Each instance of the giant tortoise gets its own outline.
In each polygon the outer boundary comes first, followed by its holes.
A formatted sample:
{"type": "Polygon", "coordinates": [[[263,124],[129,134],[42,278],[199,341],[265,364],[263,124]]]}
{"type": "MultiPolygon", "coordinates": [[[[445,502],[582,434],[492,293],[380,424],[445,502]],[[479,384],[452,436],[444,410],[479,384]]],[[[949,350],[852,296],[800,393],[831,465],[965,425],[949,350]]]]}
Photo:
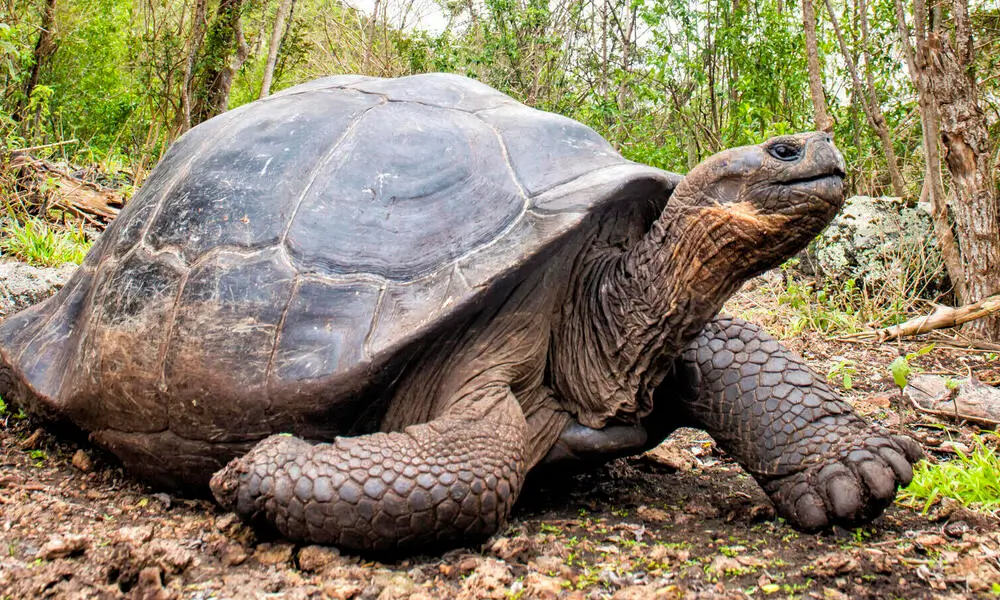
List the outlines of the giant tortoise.
{"type": "Polygon", "coordinates": [[[720,153],[681,176],[625,160],[594,131],[567,118],[531,109],[476,81],[452,75],[434,74],[393,79],[341,76],[315,80],[211,119],[179,138],[59,294],[0,323],[0,395],[33,414],[74,424],[141,478],[171,488],[211,490],[221,504],[249,520],[268,522],[289,538],[363,551],[413,549],[419,544],[461,544],[491,535],[506,521],[529,469],[586,464],[644,451],[681,425],[703,428],[761,484],[784,518],[803,530],[863,522],[878,515],[909,480],[920,447],[865,422],[798,358],[754,325],[717,313],[743,281],[790,258],[823,229],[842,204],[845,163],[827,133],[790,135],[720,153]]]}

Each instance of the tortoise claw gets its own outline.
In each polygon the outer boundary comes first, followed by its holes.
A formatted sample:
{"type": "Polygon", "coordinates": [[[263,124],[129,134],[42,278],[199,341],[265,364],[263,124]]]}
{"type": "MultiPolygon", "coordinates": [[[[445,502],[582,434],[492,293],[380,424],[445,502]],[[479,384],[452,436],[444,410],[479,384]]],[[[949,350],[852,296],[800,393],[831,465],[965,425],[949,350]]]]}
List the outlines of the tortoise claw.
{"type": "Polygon", "coordinates": [[[909,484],[912,477],[911,464],[923,456],[919,446],[908,437],[876,435],[870,438],[832,449],[827,454],[800,471],[768,483],[764,487],[775,504],[778,514],[788,520],[792,526],[805,531],[816,531],[832,525],[851,527],[865,523],[880,515],[893,500],[898,489],[909,484]]]}

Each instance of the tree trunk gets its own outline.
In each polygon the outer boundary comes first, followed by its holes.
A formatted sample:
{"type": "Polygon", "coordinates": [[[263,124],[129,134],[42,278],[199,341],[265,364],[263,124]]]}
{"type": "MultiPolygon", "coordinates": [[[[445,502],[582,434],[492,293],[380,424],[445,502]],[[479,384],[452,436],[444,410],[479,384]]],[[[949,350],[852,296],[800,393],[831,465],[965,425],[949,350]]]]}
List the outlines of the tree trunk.
{"type": "Polygon", "coordinates": [[[54,33],[56,0],[46,0],[42,15],[39,34],[33,53],[33,59],[30,73],[24,89],[24,106],[27,106],[36,87],[42,70],[55,51],[54,33]]]}
{"type": "Polygon", "coordinates": [[[833,123],[827,111],[823,87],[823,75],[818,54],[817,25],[814,7],[812,0],[803,0],[803,23],[805,34],[809,80],[810,94],[814,110],[816,130],[831,131],[833,123]]]}
{"type": "MultiPolygon", "coordinates": [[[[992,169],[989,138],[985,116],[979,104],[976,88],[973,38],[969,20],[967,0],[951,0],[949,18],[935,14],[929,27],[925,0],[914,0],[913,8],[915,48],[911,45],[903,16],[901,0],[896,0],[896,10],[911,75],[917,88],[924,125],[929,168],[932,159],[941,160],[937,150],[938,138],[945,149],[945,161],[951,176],[952,207],[962,265],[960,303],[976,302],[997,292],[1000,286],[1000,204],[992,169]]],[[[1000,338],[1000,320],[995,315],[964,326],[973,334],[990,339],[1000,338]]],[[[942,192],[939,178],[924,187],[932,197],[942,192]]],[[[937,6],[933,10],[947,10],[937,6]]]]}
{"type": "Polygon", "coordinates": [[[177,124],[175,136],[182,134],[192,127],[192,107],[191,98],[193,90],[192,85],[196,62],[205,37],[207,22],[207,0],[195,0],[195,5],[190,32],[187,42],[187,58],[185,62],[185,69],[180,91],[180,111],[177,117],[177,124]]]}
{"type": "MultiPolygon", "coordinates": [[[[898,162],[892,143],[891,135],[875,95],[874,84],[866,89],[862,85],[856,64],[851,54],[836,17],[831,0],[825,0],[825,4],[829,13],[831,22],[852,81],[854,95],[858,99],[870,125],[875,131],[879,138],[886,158],[894,195],[902,198],[905,194],[905,186],[899,169],[898,162]]],[[[867,43],[867,18],[862,16],[863,45],[867,43]]],[[[866,11],[866,6],[861,8],[866,11]]]]}
{"type": "Polygon", "coordinates": [[[246,0],[220,0],[215,18],[209,27],[199,57],[199,68],[193,88],[196,92],[196,100],[192,105],[191,124],[195,125],[221,113],[228,109],[229,95],[236,72],[241,68],[250,52],[243,35],[241,14],[246,0]]]}
{"type": "Polygon", "coordinates": [[[280,0],[270,38],[268,48],[268,55],[265,67],[261,89],[260,98],[266,98],[270,93],[271,87],[279,49],[285,32],[284,23],[290,12],[293,0],[280,0]]]}

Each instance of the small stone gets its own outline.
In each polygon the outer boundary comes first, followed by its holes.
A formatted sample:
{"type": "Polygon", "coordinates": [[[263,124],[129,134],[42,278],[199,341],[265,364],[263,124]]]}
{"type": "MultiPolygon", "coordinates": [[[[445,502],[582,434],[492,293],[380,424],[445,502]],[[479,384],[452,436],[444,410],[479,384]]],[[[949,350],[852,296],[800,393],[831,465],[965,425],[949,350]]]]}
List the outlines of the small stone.
{"type": "Polygon", "coordinates": [[[364,588],[361,584],[356,582],[333,581],[326,584],[322,587],[322,591],[323,595],[334,600],[349,600],[354,598],[360,594],[364,588]]]}
{"type": "Polygon", "coordinates": [[[86,452],[82,449],[78,449],[74,454],[71,461],[71,464],[82,472],[87,473],[91,472],[93,468],[93,462],[86,452]]]}
{"type": "Polygon", "coordinates": [[[963,520],[957,520],[953,521],[950,521],[944,525],[943,531],[946,535],[953,538],[962,538],[966,532],[968,532],[970,528],[968,524],[963,520]]]}
{"type": "Polygon", "coordinates": [[[297,560],[299,568],[304,571],[316,573],[321,572],[330,565],[338,561],[340,557],[340,552],[336,548],[311,545],[302,548],[298,551],[297,560]]]}
{"type": "Polygon", "coordinates": [[[638,517],[644,521],[656,523],[665,523],[671,521],[671,515],[665,510],[653,507],[641,506],[637,510],[638,517]]]}
{"type": "Polygon", "coordinates": [[[461,576],[467,575],[472,572],[475,571],[480,561],[474,557],[465,557],[459,562],[458,566],[458,570],[461,576]]]}
{"type": "Polygon", "coordinates": [[[143,600],[172,600],[177,598],[177,593],[164,588],[161,569],[155,566],[151,566],[142,569],[138,574],[136,583],[132,591],[132,598],[140,598],[143,600]]]}
{"type": "Polygon", "coordinates": [[[237,566],[244,563],[248,557],[246,550],[242,545],[236,544],[227,544],[223,550],[220,559],[224,566],[237,566]]]}
{"type": "Polygon", "coordinates": [[[54,535],[38,552],[36,557],[45,560],[52,560],[71,556],[83,553],[90,545],[90,540],[84,535],[76,534],[54,535]]]}
{"type": "Polygon", "coordinates": [[[530,573],[524,578],[524,582],[525,597],[543,600],[554,600],[560,597],[563,589],[561,578],[547,576],[539,573],[530,573]]]}
{"type": "Polygon", "coordinates": [[[143,555],[142,562],[159,565],[166,574],[178,574],[183,572],[194,563],[194,556],[191,551],[185,548],[175,541],[157,539],[141,547],[138,552],[143,555]]]}
{"type": "Polygon", "coordinates": [[[218,517],[215,521],[215,528],[220,531],[224,532],[235,526],[239,525],[239,519],[235,514],[230,512],[218,517]]]}
{"type": "Polygon", "coordinates": [[[556,556],[544,555],[536,557],[530,564],[534,566],[539,572],[547,574],[550,573],[554,574],[559,572],[564,563],[562,559],[556,556]]]}
{"type": "Polygon", "coordinates": [[[255,552],[254,557],[261,565],[283,565],[287,563],[291,560],[294,546],[288,543],[263,543],[258,546],[255,552]]]}
{"type": "Polygon", "coordinates": [[[858,568],[858,563],[850,554],[839,552],[833,552],[821,556],[815,560],[804,570],[805,575],[830,576],[841,575],[853,572],[858,568]]]}
{"type": "Polygon", "coordinates": [[[112,533],[112,540],[116,542],[123,543],[136,547],[140,546],[152,540],[154,533],[154,528],[151,524],[146,526],[131,526],[123,527],[112,533]]]}

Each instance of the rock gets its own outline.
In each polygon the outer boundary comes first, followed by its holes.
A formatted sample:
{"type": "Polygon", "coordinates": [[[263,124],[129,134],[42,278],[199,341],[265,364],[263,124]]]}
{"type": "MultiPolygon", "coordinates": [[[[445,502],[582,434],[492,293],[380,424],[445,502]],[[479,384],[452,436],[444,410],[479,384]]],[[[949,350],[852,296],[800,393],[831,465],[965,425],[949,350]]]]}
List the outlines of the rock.
{"type": "Polygon", "coordinates": [[[804,569],[805,575],[828,576],[842,575],[855,571],[858,567],[858,562],[849,554],[842,552],[832,552],[820,556],[804,569]]]}
{"type": "Polygon", "coordinates": [[[489,546],[489,551],[501,559],[508,562],[525,562],[538,553],[537,545],[533,540],[526,536],[510,537],[503,536],[498,538],[489,546]]]}
{"type": "MultiPolygon", "coordinates": [[[[485,599],[503,599],[507,597],[507,588],[513,581],[513,575],[510,569],[505,563],[493,558],[487,558],[478,560],[472,573],[464,579],[461,589],[457,597],[462,600],[485,599]]],[[[462,564],[458,568],[462,570],[462,564]]]]}
{"type": "Polygon", "coordinates": [[[191,551],[183,547],[177,542],[169,540],[154,540],[144,546],[138,554],[143,563],[159,565],[166,574],[178,574],[183,572],[194,563],[194,556],[191,551]]]}
{"type": "Polygon", "coordinates": [[[662,509],[653,507],[641,506],[636,511],[639,518],[646,522],[657,523],[666,523],[672,520],[671,514],[662,509]]]}
{"type": "Polygon", "coordinates": [[[929,213],[922,205],[915,208],[908,207],[899,198],[857,196],[847,199],[842,211],[800,257],[799,270],[809,275],[817,275],[843,282],[852,279],[879,287],[883,284],[898,281],[900,277],[920,271],[928,280],[911,282],[918,286],[927,285],[929,294],[947,290],[948,286],[939,251],[935,247],[933,228],[929,213]]]}
{"type": "Polygon", "coordinates": [[[134,548],[141,546],[148,542],[153,538],[154,532],[154,528],[151,524],[144,526],[130,526],[122,527],[112,534],[113,541],[126,544],[134,548]]]}
{"type": "Polygon", "coordinates": [[[311,545],[302,548],[298,551],[297,560],[299,568],[304,571],[317,573],[322,571],[330,565],[336,563],[340,557],[340,552],[336,548],[311,545]]]}
{"type": "Polygon", "coordinates": [[[364,586],[358,582],[336,581],[332,581],[323,585],[322,590],[324,597],[328,597],[334,600],[349,600],[354,598],[362,592],[364,586]]]}
{"type": "Polygon", "coordinates": [[[143,569],[139,572],[136,584],[131,591],[130,597],[139,600],[172,600],[178,597],[176,593],[163,588],[162,572],[159,567],[151,566],[143,569]]]}
{"type": "Polygon", "coordinates": [[[668,468],[675,471],[685,472],[693,469],[699,464],[697,459],[692,452],[672,440],[669,440],[659,445],[646,453],[644,458],[657,464],[668,468]]]}
{"type": "Polygon", "coordinates": [[[528,574],[524,579],[523,583],[525,592],[524,597],[542,600],[553,600],[559,597],[563,589],[561,579],[533,572],[528,574]]]}
{"type": "MultiPolygon", "coordinates": [[[[995,426],[1000,423],[1000,390],[985,384],[973,377],[954,380],[933,374],[919,374],[910,379],[903,392],[919,410],[944,418],[952,418],[957,421],[968,420],[985,426],[995,426]]],[[[969,452],[968,446],[960,447],[956,442],[941,442],[938,447],[945,450],[949,448],[958,449],[965,453],[969,452]]]]}
{"type": "Polygon", "coordinates": [[[59,267],[50,268],[36,267],[15,261],[1,261],[0,266],[0,317],[20,311],[50,296],[67,282],[78,267],[74,264],[66,264],[59,267]]]}
{"type": "Polygon", "coordinates": [[[263,543],[258,546],[254,554],[254,558],[262,565],[271,565],[280,566],[290,562],[294,547],[291,543],[263,543]]]}
{"type": "Polygon", "coordinates": [[[241,544],[227,544],[221,552],[220,560],[224,566],[237,566],[244,563],[248,557],[246,550],[241,544]]]}
{"type": "Polygon", "coordinates": [[[52,560],[71,556],[82,553],[90,547],[90,540],[84,535],[78,534],[54,535],[38,552],[36,557],[45,560],[52,560]]]}
{"type": "Polygon", "coordinates": [[[71,461],[72,465],[84,473],[89,473],[93,468],[93,463],[88,454],[83,449],[78,449],[74,454],[71,461]]]}

